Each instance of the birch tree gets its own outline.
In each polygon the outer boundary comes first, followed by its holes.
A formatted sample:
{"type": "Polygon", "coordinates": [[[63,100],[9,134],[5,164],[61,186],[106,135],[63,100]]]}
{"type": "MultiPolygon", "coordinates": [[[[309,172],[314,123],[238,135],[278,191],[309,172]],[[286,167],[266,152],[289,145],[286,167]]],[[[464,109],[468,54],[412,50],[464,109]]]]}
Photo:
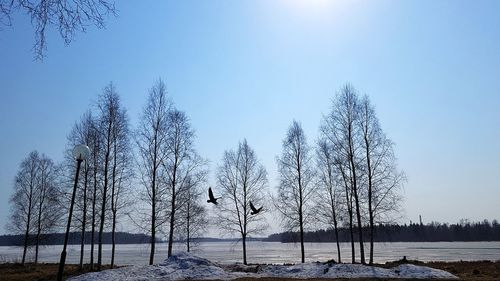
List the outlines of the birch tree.
{"type": "Polygon", "coordinates": [[[108,207],[108,189],[112,187],[113,177],[112,179],[113,159],[113,151],[117,136],[115,133],[121,121],[123,109],[121,108],[119,96],[114,85],[111,83],[104,88],[103,93],[99,96],[97,105],[99,133],[102,137],[102,158],[103,174],[102,199],[99,230],[98,245],[98,259],[97,264],[98,270],[101,270],[102,262],[102,249],[104,228],[106,219],[106,211],[108,207]]]}
{"type": "Polygon", "coordinates": [[[206,161],[201,158],[197,153],[194,146],[195,133],[186,114],[182,111],[173,108],[168,114],[168,125],[169,127],[167,135],[166,156],[161,163],[164,171],[164,175],[163,179],[166,185],[168,207],[167,212],[169,230],[168,237],[168,257],[172,256],[172,248],[174,239],[174,235],[180,225],[178,222],[179,218],[178,211],[182,209],[186,203],[186,195],[189,191],[194,178],[204,178],[206,161]]]}
{"type": "MultiPolygon", "coordinates": [[[[92,136],[94,128],[94,122],[92,114],[89,109],[73,127],[68,137],[68,148],[66,151],[66,161],[69,165],[65,165],[70,168],[67,172],[68,176],[68,186],[70,186],[69,182],[70,182],[76,168],[74,158],[72,154],[72,149],[79,144],[84,144],[86,145],[92,142],[92,136]]],[[[82,172],[82,177],[78,178],[80,182],[77,197],[75,204],[79,210],[79,212],[75,212],[75,219],[81,223],[80,258],[80,269],[83,268],[84,257],[85,237],[87,227],[88,205],[89,201],[88,191],[91,184],[91,166],[89,165],[89,161],[84,161],[82,172]]],[[[91,155],[88,157],[92,157],[93,151],[91,151],[91,155]]]]}
{"type": "MultiPolygon", "coordinates": [[[[321,131],[323,135],[331,143],[334,153],[335,163],[344,183],[346,200],[348,205],[350,230],[353,233],[353,215],[356,215],[357,228],[361,263],[365,263],[362,225],[362,202],[360,196],[361,192],[360,187],[360,180],[361,174],[359,170],[360,164],[360,131],[357,125],[359,110],[359,99],[356,91],[350,84],[343,86],[333,101],[331,112],[324,118],[321,131]]],[[[354,237],[351,233],[352,262],[355,263],[354,237]]]]}
{"type": "Polygon", "coordinates": [[[143,229],[148,229],[151,236],[149,264],[153,264],[156,245],[157,234],[160,229],[166,222],[166,205],[164,202],[166,191],[166,184],[159,179],[163,177],[162,164],[166,156],[167,137],[169,113],[172,105],[167,95],[165,84],[159,79],[149,91],[148,100],[142,112],[137,130],[136,130],[134,139],[138,150],[138,166],[139,180],[144,189],[141,195],[141,201],[145,203],[150,209],[149,210],[140,208],[135,219],[135,223],[143,229]]]}
{"type": "Polygon", "coordinates": [[[205,189],[202,190],[202,184],[205,183],[205,179],[206,171],[203,171],[203,173],[199,173],[197,177],[193,180],[189,177],[186,181],[187,189],[183,196],[184,198],[180,200],[183,202],[182,206],[179,211],[177,234],[179,239],[185,241],[186,251],[190,252],[194,245],[198,243],[193,242],[193,238],[198,238],[203,236],[208,227],[207,209],[202,204],[202,196],[205,195],[205,189]]]}
{"type": "Polygon", "coordinates": [[[364,158],[364,162],[363,169],[366,176],[366,184],[368,205],[370,249],[369,258],[369,263],[373,265],[374,241],[374,228],[377,221],[381,223],[390,221],[392,217],[400,210],[400,204],[402,200],[400,189],[405,179],[404,173],[398,171],[395,157],[393,149],[393,142],[385,136],[380,125],[373,106],[371,104],[369,99],[366,95],[361,99],[358,124],[361,130],[362,138],[361,146],[364,158]]]}
{"type": "Polygon", "coordinates": [[[128,184],[133,177],[133,173],[131,165],[132,160],[131,156],[130,137],[130,132],[128,118],[126,110],[122,108],[118,108],[116,121],[113,127],[113,139],[114,139],[112,147],[111,190],[110,206],[111,210],[111,238],[112,242],[111,259],[111,267],[114,267],[116,244],[116,231],[118,215],[118,211],[126,207],[127,200],[127,190],[128,184]]]}
{"type": "Polygon", "coordinates": [[[278,169],[280,177],[280,182],[278,188],[278,193],[275,204],[282,217],[283,224],[287,226],[290,230],[298,229],[300,237],[301,257],[301,262],[305,263],[304,236],[304,229],[313,217],[311,211],[311,205],[315,190],[314,183],[314,171],[312,159],[311,150],[308,144],[303,130],[301,126],[297,121],[293,121],[282,144],[282,154],[277,159],[278,169]]]}
{"type": "Polygon", "coordinates": [[[217,185],[221,193],[222,200],[218,206],[219,218],[219,226],[225,231],[231,233],[237,233],[241,236],[243,253],[243,263],[247,265],[247,256],[246,241],[248,236],[254,234],[259,234],[267,228],[267,225],[261,211],[257,214],[251,215],[250,203],[256,206],[263,206],[265,203],[266,188],[268,183],[266,170],[257,158],[254,150],[250,147],[245,139],[239,143],[238,148],[234,150],[225,151],[222,162],[218,168],[217,175],[217,185]]]}
{"type": "Polygon", "coordinates": [[[22,265],[26,263],[27,250],[30,245],[35,244],[35,263],[38,263],[38,250],[41,240],[41,234],[46,233],[53,230],[61,214],[58,209],[57,168],[51,159],[44,155],[40,155],[37,151],[32,151],[21,163],[14,184],[14,192],[10,199],[11,209],[10,218],[8,229],[15,233],[24,233],[23,246],[22,265]]]}
{"type": "Polygon", "coordinates": [[[62,213],[58,207],[59,201],[58,194],[58,171],[59,169],[50,158],[42,154],[38,160],[38,177],[36,189],[36,194],[37,198],[36,203],[36,218],[35,255],[35,264],[38,264],[39,248],[42,234],[46,234],[54,229],[57,225],[57,223],[60,218],[62,213]]]}
{"type": "Polygon", "coordinates": [[[37,151],[34,151],[29,154],[27,158],[22,161],[15,179],[14,192],[10,199],[11,207],[10,223],[9,227],[17,233],[23,233],[24,237],[22,261],[22,265],[24,266],[26,260],[26,256],[29,243],[30,235],[32,233],[36,202],[36,188],[38,175],[39,171],[38,167],[39,155],[37,151]]]}
{"type": "Polygon", "coordinates": [[[324,139],[318,141],[316,153],[317,157],[318,190],[317,203],[317,212],[318,218],[321,222],[325,223],[328,228],[333,228],[336,242],[338,263],[341,263],[341,256],[339,236],[339,220],[343,211],[343,206],[344,202],[341,198],[342,194],[342,183],[336,170],[332,148],[324,139]]]}

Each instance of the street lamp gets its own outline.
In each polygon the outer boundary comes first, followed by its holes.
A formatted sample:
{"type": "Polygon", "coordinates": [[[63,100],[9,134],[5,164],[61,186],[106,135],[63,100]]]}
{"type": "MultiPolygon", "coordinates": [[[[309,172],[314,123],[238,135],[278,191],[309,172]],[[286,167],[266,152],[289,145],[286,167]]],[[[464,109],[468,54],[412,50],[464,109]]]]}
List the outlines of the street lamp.
{"type": "Polygon", "coordinates": [[[82,162],[87,158],[90,153],[88,146],[81,144],[75,146],[73,150],[73,156],[77,162],[77,165],[75,178],[70,207],[69,214],[63,248],[61,254],[58,273],[57,277],[57,281],[61,281],[62,279],[66,257],[66,251],[70,229],[71,222],[73,209],[74,205],[76,191],[79,174],[80,167],[82,162]]]}

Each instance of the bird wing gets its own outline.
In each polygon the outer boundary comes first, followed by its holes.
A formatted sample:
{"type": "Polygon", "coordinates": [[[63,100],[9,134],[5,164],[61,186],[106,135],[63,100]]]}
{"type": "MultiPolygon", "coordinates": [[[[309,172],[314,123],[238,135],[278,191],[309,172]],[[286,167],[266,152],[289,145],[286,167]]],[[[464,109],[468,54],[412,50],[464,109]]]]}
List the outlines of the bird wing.
{"type": "Polygon", "coordinates": [[[214,199],[214,196],[211,188],[210,186],[208,191],[209,193],[209,199],[212,200],[214,199]]]}
{"type": "Polygon", "coordinates": [[[250,206],[250,208],[251,208],[253,212],[257,212],[257,210],[251,202],[249,202],[250,206]]]}

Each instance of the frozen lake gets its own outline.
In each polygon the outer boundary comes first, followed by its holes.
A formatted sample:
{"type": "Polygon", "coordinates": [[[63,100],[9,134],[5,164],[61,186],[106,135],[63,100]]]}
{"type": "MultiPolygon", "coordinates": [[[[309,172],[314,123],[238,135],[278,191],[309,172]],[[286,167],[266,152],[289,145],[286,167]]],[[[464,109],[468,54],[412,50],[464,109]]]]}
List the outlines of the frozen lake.
{"type": "MultiPolygon", "coordinates": [[[[437,242],[417,243],[399,242],[397,243],[376,243],[374,257],[376,263],[401,259],[404,255],[409,259],[415,259],[423,261],[500,260],[500,242],[437,242]]],[[[247,242],[247,257],[249,263],[300,263],[300,249],[299,244],[272,242],[247,242]]],[[[216,262],[227,263],[241,262],[241,245],[230,242],[205,242],[196,246],[192,253],[216,262]]],[[[122,265],[137,264],[147,264],[149,260],[149,244],[144,244],[116,245],[116,264],[122,265]]],[[[325,261],[331,259],[337,259],[335,243],[305,243],[306,261],[325,261]]],[[[40,250],[39,260],[43,262],[58,263],[62,246],[43,246],[40,250]]],[[[0,262],[11,262],[20,261],[22,256],[22,247],[14,247],[2,246],[0,250],[0,262]]],[[[67,263],[79,263],[79,247],[75,245],[68,245],[67,263]]],[[[160,262],[166,258],[167,243],[157,244],[157,251],[155,257],[155,263],[160,262]]],[[[350,243],[341,243],[341,249],[343,262],[350,262],[350,243]]],[[[111,245],[103,245],[103,258],[105,264],[110,262],[111,245]]],[[[90,246],[85,247],[85,262],[89,261],[90,246]]],[[[174,251],[182,251],[182,247],[178,244],[174,251]]],[[[29,259],[33,258],[33,252],[30,252],[29,259]]]]}

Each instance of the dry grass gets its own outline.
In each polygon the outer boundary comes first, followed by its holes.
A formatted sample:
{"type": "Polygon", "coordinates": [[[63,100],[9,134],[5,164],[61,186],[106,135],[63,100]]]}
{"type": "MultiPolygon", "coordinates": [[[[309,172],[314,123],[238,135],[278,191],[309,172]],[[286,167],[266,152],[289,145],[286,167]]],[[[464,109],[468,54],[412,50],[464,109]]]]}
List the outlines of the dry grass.
{"type": "Polygon", "coordinates": [[[475,261],[473,262],[431,262],[424,264],[427,266],[447,271],[461,278],[461,280],[500,280],[500,261],[495,262],[487,261],[475,261]]]}
{"type": "MultiPolygon", "coordinates": [[[[20,264],[8,264],[0,264],[0,280],[11,281],[43,281],[56,280],[57,276],[58,268],[58,264],[50,264],[40,263],[37,265],[31,264],[27,264],[23,266],[20,264]]],[[[70,264],[65,266],[64,277],[65,278],[78,275],[85,273],[90,272],[90,267],[85,267],[81,272],[78,265],[72,265],[70,264]]],[[[102,267],[105,269],[109,269],[111,267],[108,265],[102,267]]]]}
{"type": "MultiPolygon", "coordinates": [[[[415,261],[410,261],[410,263],[427,266],[447,271],[457,276],[462,280],[472,280],[489,281],[500,280],[500,261],[495,262],[485,261],[463,262],[430,262],[426,263],[415,261]]],[[[7,281],[24,281],[35,280],[39,281],[46,280],[55,280],[58,268],[58,264],[40,264],[36,266],[32,264],[28,264],[24,267],[19,264],[0,264],[0,279],[7,281]]],[[[65,268],[65,277],[79,275],[90,271],[88,267],[79,272],[77,265],[67,265],[65,268]]],[[[236,281],[280,281],[291,280],[285,278],[240,278],[236,281]]],[[[365,278],[359,278],[355,279],[335,279],[338,280],[359,281],[374,280],[365,278]]],[[[308,281],[324,281],[332,279],[292,279],[295,281],[307,280],[308,281]]],[[[400,263],[394,262],[376,266],[388,267],[392,267],[400,263]]],[[[378,281],[385,280],[402,280],[400,279],[377,279],[378,281]]],[[[109,265],[103,268],[108,269],[109,265]]]]}

